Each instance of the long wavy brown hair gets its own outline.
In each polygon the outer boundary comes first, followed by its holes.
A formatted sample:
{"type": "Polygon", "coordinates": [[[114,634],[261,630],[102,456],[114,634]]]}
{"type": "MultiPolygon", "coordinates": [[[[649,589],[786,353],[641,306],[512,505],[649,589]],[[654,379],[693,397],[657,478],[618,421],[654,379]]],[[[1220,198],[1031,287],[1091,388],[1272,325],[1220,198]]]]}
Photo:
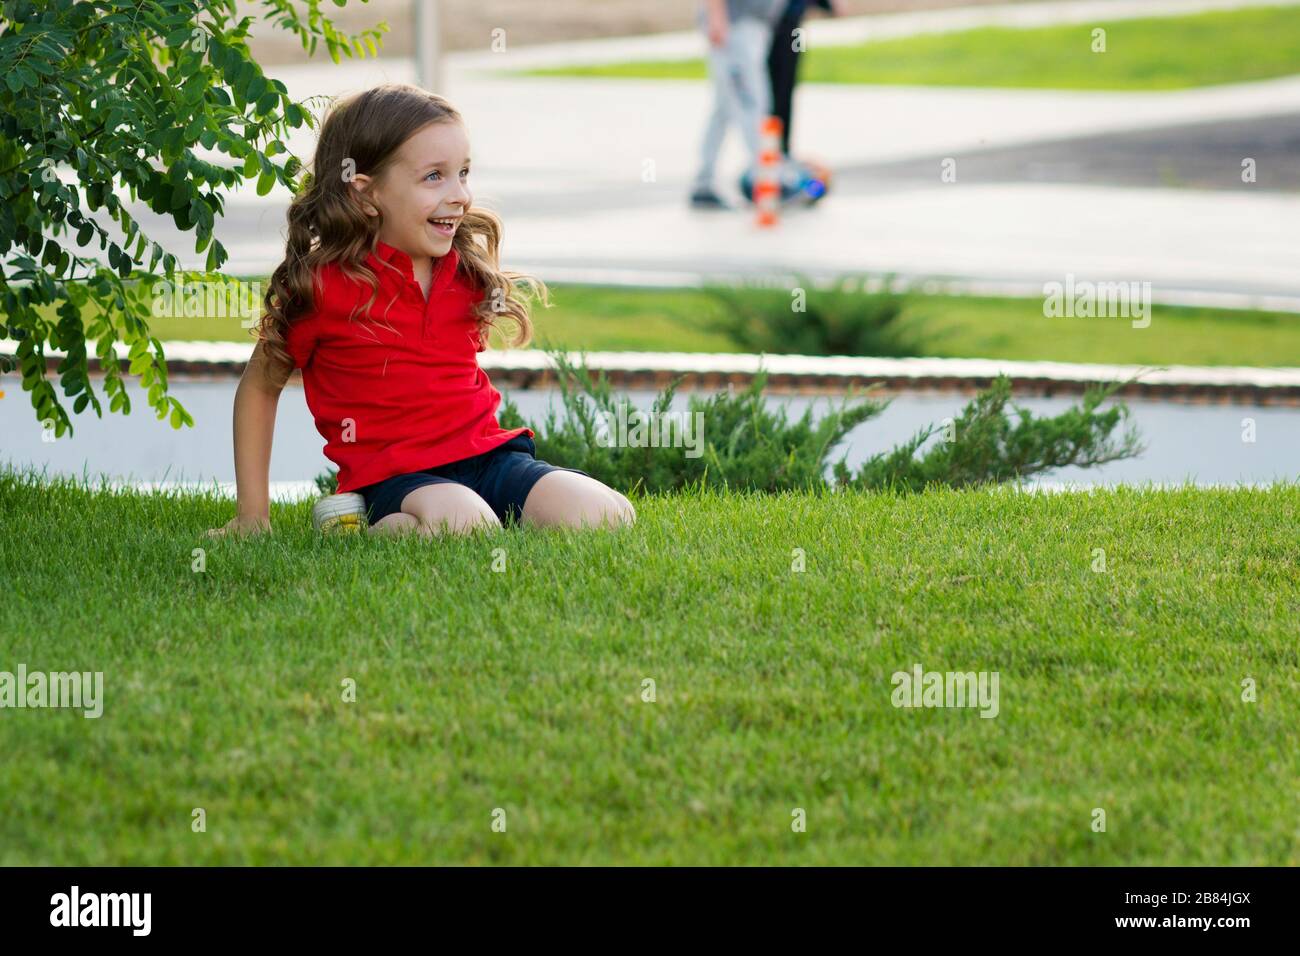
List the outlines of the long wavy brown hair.
{"type": "MultiPolygon", "coordinates": [[[[271,275],[258,332],[264,350],[274,362],[293,367],[285,345],[290,324],[314,308],[314,278],[319,267],[336,262],[345,274],[370,286],[373,294],[362,310],[368,313],[378,294],[378,277],[365,261],[375,249],[383,217],[366,215],[344,170],[376,177],[382,173],[403,142],[430,123],[462,122],[461,114],[443,97],[405,84],[385,84],[334,102],[322,123],[315,155],[289,208],[286,256],[271,275]]],[[[490,329],[513,325],[515,333],[506,339],[511,346],[527,345],[532,336],[529,304],[534,298],[549,306],[547,286],[532,276],[500,270],[498,255],[503,230],[500,218],[489,209],[469,207],[452,240],[469,283],[484,292],[474,310],[485,342],[490,329]]]]}

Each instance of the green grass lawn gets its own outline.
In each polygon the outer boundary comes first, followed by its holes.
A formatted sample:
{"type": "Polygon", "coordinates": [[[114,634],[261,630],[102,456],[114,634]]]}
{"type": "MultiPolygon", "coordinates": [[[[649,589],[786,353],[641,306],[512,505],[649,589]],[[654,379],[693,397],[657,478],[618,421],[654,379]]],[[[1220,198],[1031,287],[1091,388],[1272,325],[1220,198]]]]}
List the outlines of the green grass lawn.
{"type": "MultiPolygon", "coordinates": [[[[919,324],[930,356],[1143,364],[1240,365],[1300,366],[1300,317],[1295,314],[1154,306],[1151,326],[1134,330],[1129,319],[1044,318],[1041,300],[947,296],[914,296],[902,321],[919,324]]],[[[552,287],[554,308],[535,311],[536,345],[554,345],[577,350],[636,350],[697,352],[736,351],[735,343],[708,327],[718,305],[700,290],[654,290],[565,285],[552,287]]],[[[164,340],[252,340],[236,318],[156,318],[150,323],[155,335],[164,340]]]]}
{"type": "MultiPolygon", "coordinates": [[[[899,84],[1102,90],[1161,90],[1268,79],[1300,72],[1300,6],[1248,9],[1179,16],[1109,21],[1028,29],[986,28],[841,46],[822,45],[809,48],[801,69],[802,80],[817,83],[899,84]],[[1106,51],[1093,53],[1093,29],[1106,30],[1106,51]]],[[[671,62],[638,62],[535,70],[534,75],[701,79],[707,75],[703,59],[671,62]]]]}
{"type": "Polygon", "coordinates": [[[210,542],[201,533],[231,514],[230,504],[199,496],[106,494],[0,474],[0,670],[103,670],[106,688],[102,719],[57,710],[0,710],[0,864],[532,863],[999,864],[1300,864],[1295,731],[1300,722],[1300,584],[1295,545],[1300,489],[1140,491],[1041,496],[998,491],[932,493],[902,498],[868,494],[639,498],[640,523],[617,533],[518,532],[454,541],[317,538],[308,529],[307,504],[275,508],[273,538],[210,542]],[[917,663],[929,670],[998,671],[1001,712],[992,720],[965,709],[894,709],[890,676],[917,663]],[[191,832],[193,808],[206,810],[207,832],[191,832]],[[1106,833],[1091,831],[1094,807],[1107,811],[1106,833]],[[1257,702],[1240,700],[1244,678],[1257,681],[1257,702]],[[807,812],[807,832],[791,832],[793,809],[807,812]],[[792,573],[792,549],[806,550],[806,571],[792,573]],[[356,702],[341,701],[343,679],[356,680],[356,702]],[[506,811],[506,833],[491,831],[494,809],[506,811]],[[1107,573],[1091,571],[1097,548],[1106,550],[1107,573]],[[642,702],[643,680],[655,680],[657,700],[642,702]],[[196,547],[206,548],[206,571],[192,571],[196,547]],[[505,572],[493,573],[494,549],[504,549],[505,572]]]}
{"type": "Polygon", "coordinates": [[[1138,364],[1300,366],[1300,314],[1152,305],[1150,326],[1134,329],[1130,318],[1044,318],[1041,299],[938,297],[915,297],[903,320],[920,322],[932,347],[926,351],[936,356],[1138,364]]]}

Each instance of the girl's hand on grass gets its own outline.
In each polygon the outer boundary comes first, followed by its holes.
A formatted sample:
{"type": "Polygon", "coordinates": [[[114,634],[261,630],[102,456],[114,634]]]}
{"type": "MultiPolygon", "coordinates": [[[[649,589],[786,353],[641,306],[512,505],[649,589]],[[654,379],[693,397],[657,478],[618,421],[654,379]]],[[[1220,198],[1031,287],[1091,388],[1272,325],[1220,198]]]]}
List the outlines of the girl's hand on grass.
{"type": "Polygon", "coordinates": [[[217,537],[235,534],[240,535],[266,533],[271,531],[269,516],[253,516],[237,515],[222,527],[208,530],[208,536],[217,537]]]}

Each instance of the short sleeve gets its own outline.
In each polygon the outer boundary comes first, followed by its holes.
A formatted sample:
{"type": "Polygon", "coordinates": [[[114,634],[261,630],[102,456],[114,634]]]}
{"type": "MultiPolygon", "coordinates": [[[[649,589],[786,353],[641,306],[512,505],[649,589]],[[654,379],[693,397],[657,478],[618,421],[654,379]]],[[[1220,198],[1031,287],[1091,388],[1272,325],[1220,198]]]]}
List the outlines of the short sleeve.
{"type": "Polygon", "coordinates": [[[320,318],[315,312],[305,315],[292,322],[286,337],[286,348],[293,361],[294,367],[298,369],[305,368],[309,362],[319,340],[320,318]]]}

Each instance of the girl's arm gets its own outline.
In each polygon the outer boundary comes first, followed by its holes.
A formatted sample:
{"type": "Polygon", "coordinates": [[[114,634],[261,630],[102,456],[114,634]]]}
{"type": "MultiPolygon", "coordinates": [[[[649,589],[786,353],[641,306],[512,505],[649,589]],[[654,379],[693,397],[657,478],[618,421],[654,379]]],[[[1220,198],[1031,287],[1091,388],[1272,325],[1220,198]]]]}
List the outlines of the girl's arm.
{"type": "Polygon", "coordinates": [[[259,340],[242,375],[235,395],[233,421],[234,452],[237,492],[237,515],[222,528],[212,530],[210,534],[257,532],[269,530],[269,470],[276,413],[280,394],[292,370],[268,356],[259,340]]]}

